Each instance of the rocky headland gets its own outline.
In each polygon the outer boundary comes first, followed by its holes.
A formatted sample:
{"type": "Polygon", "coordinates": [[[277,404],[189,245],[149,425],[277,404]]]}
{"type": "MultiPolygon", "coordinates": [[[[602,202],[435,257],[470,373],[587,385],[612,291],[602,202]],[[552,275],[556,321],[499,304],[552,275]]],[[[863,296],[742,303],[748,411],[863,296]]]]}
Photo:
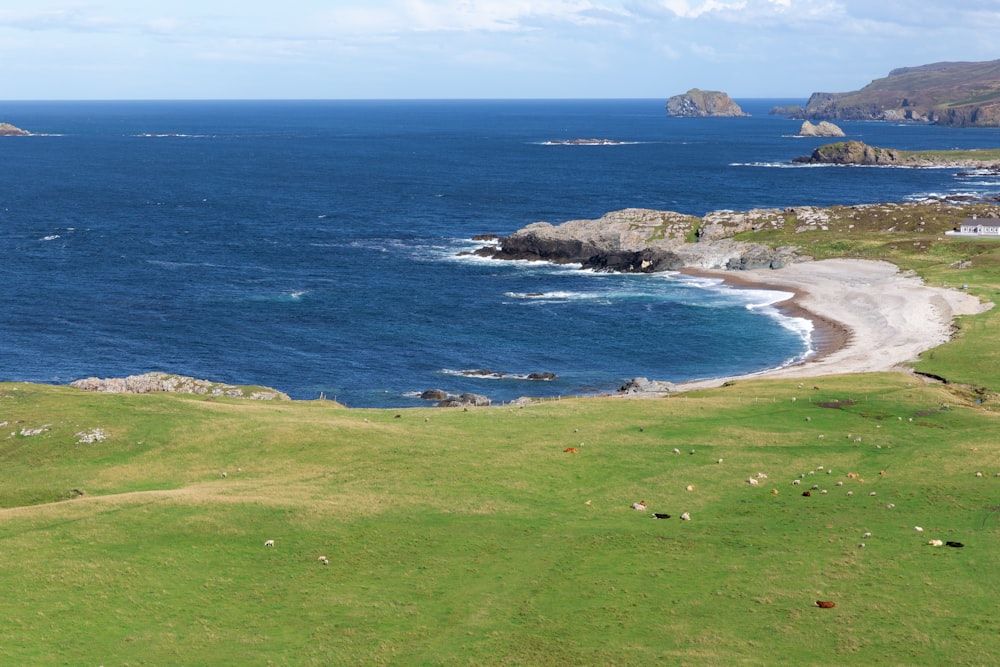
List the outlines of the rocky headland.
{"type": "Polygon", "coordinates": [[[794,113],[793,117],[810,120],[857,120],[925,123],[961,127],[1000,127],[1000,60],[983,62],[942,62],[893,70],[887,77],[877,79],[859,90],[843,93],[814,92],[800,113],[794,113]]]}
{"type": "Polygon", "coordinates": [[[0,122],[0,136],[27,136],[32,133],[5,122],[0,122]]]}
{"type": "Polygon", "coordinates": [[[993,150],[937,151],[909,151],[871,146],[859,141],[850,141],[833,143],[818,147],[810,155],[793,158],[793,163],[816,164],[831,164],[875,166],[942,167],[968,167],[1000,170],[1000,151],[993,150]]]}
{"type": "Polygon", "coordinates": [[[767,212],[755,210],[747,212],[717,211],[700,218],[674,212],[645,209],[626,209],[609,213],[596,220],[574,220],[555,225],[543,221],[530,224],[514,233],[478,250],[475,254],[499,259],[548,261],[555,263],[578,263],[584,268],[605,271],[648,273],[686,268],[714,269],[778,268],[803,259],[792,247],[773,248],[759,244],[732,239],[740,232],[785,224],[784,214],[776,211],[767,212]]]}
{"type": "Polygon", "coordinates": [[[706,91],[695,88],[684,94],[674,96],[668,99],[666,106],[667,114],[674,117],[741,117],[749,115],[724,92],[714,91],[706,91]]]}

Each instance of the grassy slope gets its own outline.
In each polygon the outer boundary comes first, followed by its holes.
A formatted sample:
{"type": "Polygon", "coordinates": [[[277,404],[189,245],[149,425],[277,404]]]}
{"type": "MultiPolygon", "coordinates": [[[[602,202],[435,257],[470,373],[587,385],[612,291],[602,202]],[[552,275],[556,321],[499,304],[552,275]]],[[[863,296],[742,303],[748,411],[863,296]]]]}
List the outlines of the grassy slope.
{"type": "MultiPolygon", "coordinates": [[[[1000,622],[994,613],[1000,589],[1000,425],[995,396],[999,383],[996,313],[964,319],[962,337],[933,351],[920,366],[973,386],[930,384],[903,374],[879,374],[796,381],[749,381],[663,400],[563,399],[515,409],[364,411],[324,402],[253,403],[172,395],[114,396],[29,384],[0,384],[0,455],[4,468],[0,508],[0,662],[7,664],[203,664],[224,665],[441,664],[566,665],[733,664],[982,665],[1000,652],[1000,622]],[[638,499],[675,517],[662,522],[628,508],[638,499]],[[104,442],[83,445],[75,434],[100,427],[110,435],[104,442]],[[964,549],[927,547],[931,538],[965,542],[964,549]],[[833,611],[813,608],[816,598],[838,601],[833,611]],[[744,481],[759,471],[769,476],[755,488],[744,481]],[[814,483],[830,493],[801,496],[814,483]]],[[[935,241],[951,212],[905,208],[878,212],[845,209],[840,232],[768,232],[776,243],[793,237],[816,253],[891,259],[936,281],[962,284],[995,300],[1000,294],[1000,243],[935,241]],[[878,232],[890,218],[899,232],[878,232]]]]}

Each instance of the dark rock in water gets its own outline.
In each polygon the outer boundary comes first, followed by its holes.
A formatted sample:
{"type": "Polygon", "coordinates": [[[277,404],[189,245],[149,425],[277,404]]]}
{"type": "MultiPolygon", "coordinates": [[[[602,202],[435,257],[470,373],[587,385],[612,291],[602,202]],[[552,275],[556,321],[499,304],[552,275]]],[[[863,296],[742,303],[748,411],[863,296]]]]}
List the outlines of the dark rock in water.
{"type": "Polygon", "coordinates": [[[456,397],[450,397],[438,403],[438,407],[485,407],[491,405],[491,400],[487,397],[482,395],[470,393],[464,393],[456,397]]]}
{"type": "Polygon", "coordinates": [[[582,268],[600,271],[613,271],[627,273],[647,273],[676,270],[684,267],[684,261],[675,253],[650,249],[645,249],[637,252],[623,251],[600,252],[591,256],[582,262],[582,268]]]}
{"type": "Polygon", "coordinates": [[[542,372],[540,373],[536,372],[528,374],[527,379],[532,380],[550,381],[557,378],[556,374],[548,372],[542,372]]]}
{"type": "Polygon", "coordinates": [[[424,400],[440,401],[448,398],[448,394],[444,390],[436,389],[429,389],[420,394],[420,398],[424,400]]]}

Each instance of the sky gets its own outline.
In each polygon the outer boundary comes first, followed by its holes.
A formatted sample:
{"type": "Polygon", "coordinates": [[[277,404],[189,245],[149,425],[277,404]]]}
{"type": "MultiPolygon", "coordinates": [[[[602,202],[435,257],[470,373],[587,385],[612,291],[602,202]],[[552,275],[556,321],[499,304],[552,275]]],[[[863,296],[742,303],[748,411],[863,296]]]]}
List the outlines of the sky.
{"type": "Polygon", "coordinates": [[[723,91],[735,98],[806,98],[813,92],[844,92],[857,89],[897,68],[943,61],[1000,60],[1000,0],[675,0],[169,0],[0,0],[0,100],[194,99],[381,99],[666,98],[695,87],[723,91]]]}

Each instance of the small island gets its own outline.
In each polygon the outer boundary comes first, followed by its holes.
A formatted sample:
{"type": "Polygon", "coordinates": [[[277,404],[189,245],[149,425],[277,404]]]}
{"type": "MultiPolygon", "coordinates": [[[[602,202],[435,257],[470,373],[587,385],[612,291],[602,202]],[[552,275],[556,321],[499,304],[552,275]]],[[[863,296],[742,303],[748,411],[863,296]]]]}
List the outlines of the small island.
{"type": "Polygon", "coordinates": [[[0,122],[0,136],[27,136],[32,133],[5,122],[0,122]]]}
{"type": "Polygon", "coordinates": [[[693,88],[686,93],[669,98],[666,107],[668,115],[674,117],[744,117],[749,115],[724,92],[701,90],[697,88],[693,88]]]}

